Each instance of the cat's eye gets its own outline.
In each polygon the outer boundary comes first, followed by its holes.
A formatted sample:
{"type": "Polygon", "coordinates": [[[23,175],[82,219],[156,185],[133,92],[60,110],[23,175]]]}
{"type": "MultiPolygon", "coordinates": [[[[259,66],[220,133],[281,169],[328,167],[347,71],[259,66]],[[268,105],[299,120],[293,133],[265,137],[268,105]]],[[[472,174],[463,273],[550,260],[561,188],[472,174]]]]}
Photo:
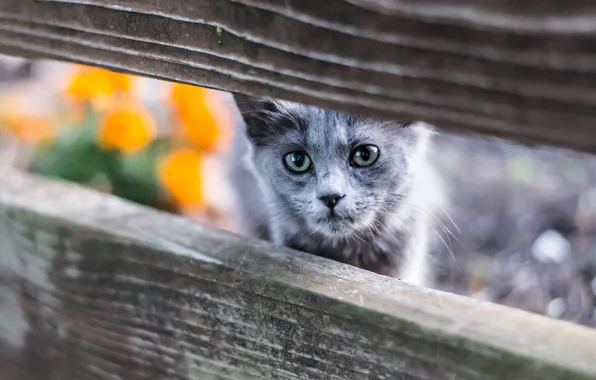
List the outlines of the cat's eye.
{"type": "Polygon", "coordinates": [[[288,170],[297,173],[301,173],[307,171],[311,166],[311,160],[307,153],[300,151],[296,151],[288,153],[284,156],[284,163],[288,170]]]}
{"type": "Polygon", "coordinates": [[[377,146],[371,145],[362,145],[357,147],[352,151],[350,159],[351,163],[355,166],[360,167],[364,167],[372,165],[377,159],[379,155],[379,150],[377,146]]]}

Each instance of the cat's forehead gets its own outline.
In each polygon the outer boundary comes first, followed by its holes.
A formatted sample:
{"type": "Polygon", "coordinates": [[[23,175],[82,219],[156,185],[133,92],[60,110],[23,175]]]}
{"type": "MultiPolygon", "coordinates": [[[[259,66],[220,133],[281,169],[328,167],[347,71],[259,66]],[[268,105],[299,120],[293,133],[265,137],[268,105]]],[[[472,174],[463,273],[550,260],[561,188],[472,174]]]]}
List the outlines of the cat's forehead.
{"type": "Polygon", "coordinates": [[[395,134],[399,128],[397,124],[354,115],[348,113],[336,111],[285,101],[276,101],[276,108],[294,122],[287,126],[286,133],[300,138],[308,145],[333,144],[346,144],[354,140],[367,139],[383,139],[395,134]]]}

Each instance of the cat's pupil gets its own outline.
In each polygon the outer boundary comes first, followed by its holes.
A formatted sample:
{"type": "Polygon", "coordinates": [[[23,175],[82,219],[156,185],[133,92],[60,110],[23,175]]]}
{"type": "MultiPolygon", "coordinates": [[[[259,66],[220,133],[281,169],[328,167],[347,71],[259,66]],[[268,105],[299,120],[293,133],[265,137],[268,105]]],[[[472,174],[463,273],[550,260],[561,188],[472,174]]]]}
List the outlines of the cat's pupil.
{"type": "Polygon", "coordinates": [[[294,163],[296,167],[301,168],[303,167],[305,159],[304,160],[304,155],[298,153],[294,153],[291,159],[293,163],[294,163]]]}
{"type": "Polygon", "coordinates": [[[358,157],[359,157],[365,162],[367,162],[370,158],[370,150],[367,148],[364,147],[360,149],[356,153],[358,157]]]}

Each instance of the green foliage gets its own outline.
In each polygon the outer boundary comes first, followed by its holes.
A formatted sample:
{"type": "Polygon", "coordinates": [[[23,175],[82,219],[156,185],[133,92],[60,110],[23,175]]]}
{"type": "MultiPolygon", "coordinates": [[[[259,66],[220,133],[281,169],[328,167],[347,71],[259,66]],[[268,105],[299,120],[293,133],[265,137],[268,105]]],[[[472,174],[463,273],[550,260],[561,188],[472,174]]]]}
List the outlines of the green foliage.
{"type": "Polygon", "coordinates": [[[118,151],[104,148],[98,145],[97,139],[100,116],[94,108],[88,105],[85,118],[77,125],[64,125],[55,138],[39,145],[36,149],[29,170],[42,175],[70,181],[93,187],[108,187],[111,193],[134,202],[169,211],[174,211],[174,206],[165,200],[156,173],[156,168],[161,157],[170,149],[171,143],[169,139],[164,137],[155,139],[148,147],[135,154],[123,154],[118,151]]]}

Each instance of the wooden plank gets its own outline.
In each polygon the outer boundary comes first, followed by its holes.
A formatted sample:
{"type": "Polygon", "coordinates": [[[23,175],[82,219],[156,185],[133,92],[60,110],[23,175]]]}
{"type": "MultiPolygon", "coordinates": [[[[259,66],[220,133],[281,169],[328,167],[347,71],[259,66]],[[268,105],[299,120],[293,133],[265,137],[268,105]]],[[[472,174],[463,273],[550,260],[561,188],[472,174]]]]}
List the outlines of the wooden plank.
{"type": "Polygon", "coordinates": [[[53,58],[96,65],[139,74],[264,96],[281,98],[343,110],[405,120],[421,119],[450,131],[482,133],[527,142],[551,144],[596,153],[596,3],[589,1],[544,0],[540,2],[451,0],[447,1],[376,0],[167,0],[0,0],[0,51],[11,54],[53,58]]]}
{"type": "Polygon", "coordinates": [[[403,379],[546,379],[596,379],[596,331],[577,325],[437,291],[412,287],[399,281],[328,260],[215,230],[172,215],[164,214],[88,190],[7,169],[0,169],[0,322],[0,378],[7,380],[48,379],[403,379]]]}

